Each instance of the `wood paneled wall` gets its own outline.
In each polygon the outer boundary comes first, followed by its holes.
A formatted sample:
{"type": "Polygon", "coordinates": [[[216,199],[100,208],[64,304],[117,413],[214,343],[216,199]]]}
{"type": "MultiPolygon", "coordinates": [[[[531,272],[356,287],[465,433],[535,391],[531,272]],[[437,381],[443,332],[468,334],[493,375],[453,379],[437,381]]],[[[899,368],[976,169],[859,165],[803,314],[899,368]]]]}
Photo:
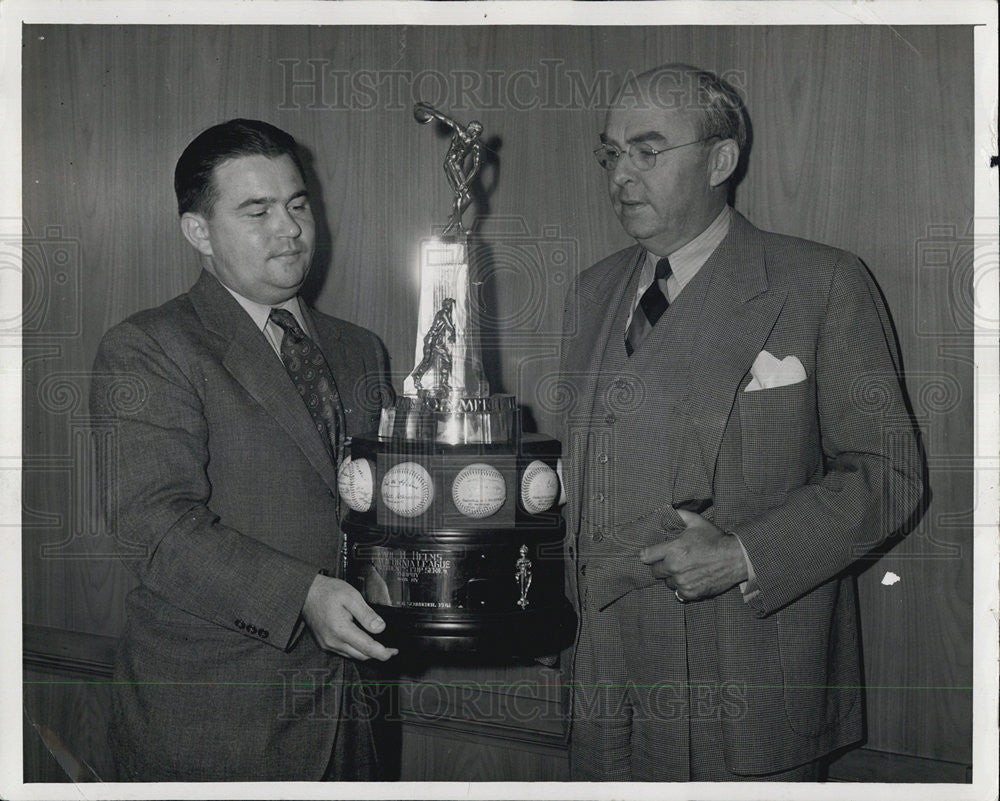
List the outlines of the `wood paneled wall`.
{"type": "Polygon", "coordinates": [[[311,152],[323,242],[309,292],[318,308],[371,328],[383,338],[393,359],[397,388],[413,361],[417,242],[447,217],[450,195],[441,168],[447,137],[413,121],[409,106],[418,98],[482,123],[493,154],[482,174],[489,191],[478,206],[481,228],[491,234],[483,287],[490,377],[496,389],[516,393],[538,431],[552,429],[551,391],[563,294],[578,270],[628,243],[606,201],[603,178],[590,153],[603,122],[600,107],[622,73],[680,59],[724,73],[746,96],[755,132],[748,173],[736,196],[736,207],[760,226],[833,244],[857,253],[876,275],[895,317],[915,413],[928,451],[933,499],[918,529],[860,575],[871,748],[962,763],[971,759],[972,365],[971,361],[972,31],[967,27],[308,27],[26,26],[23,30],[23,156],[25,255],[24,382],[24,616],[27,623],[114,636],[120,629],[129,576],[115,560],[96,514],[87,407],[88,374],[99,338],[112,323],[185,290],[197,276],[197,261],[178,230],[171,183],[174,161],[190,138],[211,124],[236,116],[264,118],[292,132],[311,152]],[[902,578],[892,586],[879,583],[888,570],[902,578]]]}

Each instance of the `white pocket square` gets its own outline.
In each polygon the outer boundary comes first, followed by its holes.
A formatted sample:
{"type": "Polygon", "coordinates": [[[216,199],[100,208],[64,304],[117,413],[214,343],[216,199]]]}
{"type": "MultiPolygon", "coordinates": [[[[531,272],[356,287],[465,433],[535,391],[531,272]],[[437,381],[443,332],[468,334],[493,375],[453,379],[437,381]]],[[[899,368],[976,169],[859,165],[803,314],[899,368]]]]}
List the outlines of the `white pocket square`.
{"type": "Polygon", "coordinates": [[[751,368],[752,379],[744,391],[748,392],[765,389],[770,389],[794,384],[805,380],[806,372],[800,360],[795,355],[790,355],[780,360],[764,349],[757,356],[751,368]]]}

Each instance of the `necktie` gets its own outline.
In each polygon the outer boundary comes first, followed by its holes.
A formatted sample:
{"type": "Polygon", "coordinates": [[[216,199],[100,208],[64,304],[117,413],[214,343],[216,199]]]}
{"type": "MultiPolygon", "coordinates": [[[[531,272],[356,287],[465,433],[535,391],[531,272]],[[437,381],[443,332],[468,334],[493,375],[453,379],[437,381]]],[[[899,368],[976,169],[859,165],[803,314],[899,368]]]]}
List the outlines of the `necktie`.
{"type": "Polygon", "coordinates": [[[311,415],[335,462],[339,462],[339,449],[345,433],[345,424],[339,395],[332,374],[324,356],[317,344],[306,335],[292,314],[284,309],[272,308],[269,319],[284,330],[280,350],[282,362],[311,415]]]}
{"type": "Polygon", "coordinates": [[[625,344],[626,352],[629,358],[669,306],[669,302],[660,287],[660,280],[664,281],[671,275],[671,268],[667,257],[663,257],[657,262],[654,279],[641,297],[633,313],[632,319],[625,334],[625,344]]]}

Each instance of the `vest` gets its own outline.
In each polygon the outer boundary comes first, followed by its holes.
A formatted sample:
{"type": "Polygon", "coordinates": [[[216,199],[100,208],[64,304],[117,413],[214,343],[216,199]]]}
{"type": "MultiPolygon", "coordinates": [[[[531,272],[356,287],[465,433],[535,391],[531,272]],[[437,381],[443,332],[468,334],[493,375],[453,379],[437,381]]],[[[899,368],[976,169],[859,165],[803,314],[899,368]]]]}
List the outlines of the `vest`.
{"type": "Polygon", "coordinates": [[[638,283],[641,261],[635,265],[622,301],[614,311],[612,333],[604,347],[592,413],[587,431],[581,473],[583,488],[578,548],[581,564],[594,554],[609,555],[635,553],[635,545],[615,533],[667,504],[712,497],[711,481],[686,406],[686,378],[700,314],[712,271],[710,263],[691,280],[666,311],[630,359],[624,349],[624,331],[638,283]]]}

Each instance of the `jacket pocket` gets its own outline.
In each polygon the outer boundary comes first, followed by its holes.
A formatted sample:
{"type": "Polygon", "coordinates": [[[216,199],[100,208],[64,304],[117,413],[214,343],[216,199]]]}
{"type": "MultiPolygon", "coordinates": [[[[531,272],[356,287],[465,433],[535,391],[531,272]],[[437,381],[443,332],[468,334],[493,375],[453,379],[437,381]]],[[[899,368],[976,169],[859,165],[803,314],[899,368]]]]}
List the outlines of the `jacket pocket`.
{"type": "Polygon", "coordinates": [[[749,392],[741,391],[737,402],[741,432],[742,469],[744,481],[751,492],[764,495],[781,494],[806,483],[818,458],[818,436],[814,388],[811,377],[795,384],[749,392]]]}
{"type": "Polygon", "coordinates": [[[785,712],[792,729],[805,737],[817,737],[834,728],[855,712],[860,700],[858,657],[854,621],[856,613],[849,584],[833,579],[776,614],[778,653],[783,675],[785,712]]]}

